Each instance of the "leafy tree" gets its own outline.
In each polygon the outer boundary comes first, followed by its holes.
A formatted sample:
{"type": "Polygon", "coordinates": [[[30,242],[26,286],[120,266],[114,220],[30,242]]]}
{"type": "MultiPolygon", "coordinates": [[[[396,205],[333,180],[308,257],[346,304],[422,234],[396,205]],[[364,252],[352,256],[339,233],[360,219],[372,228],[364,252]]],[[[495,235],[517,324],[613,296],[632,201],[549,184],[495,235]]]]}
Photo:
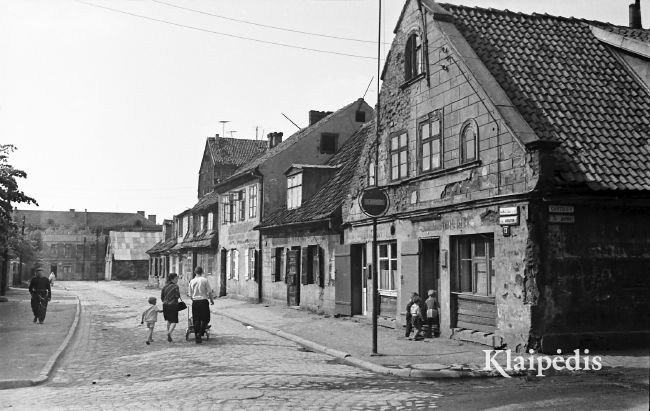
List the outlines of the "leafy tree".
{"type": "Polygon", "coordinates": [[[38,204],[34,199],[24,194],[18,187],[17,179],[22,178],[26,178],[27,174],[23,171],[15,168],[8,162],[9,155],[15,150],[15,146],[8,144],[0,144],[0,254],[3,263],[0,284],[0,294],[4,294],[7,282],[8,264],[11,246],[18,246],[22,248],[29,244],[24,244],[24,239],[17,240],[17,227],[12,218],[13,204],[25,203],[26,204],[38,204]]]}

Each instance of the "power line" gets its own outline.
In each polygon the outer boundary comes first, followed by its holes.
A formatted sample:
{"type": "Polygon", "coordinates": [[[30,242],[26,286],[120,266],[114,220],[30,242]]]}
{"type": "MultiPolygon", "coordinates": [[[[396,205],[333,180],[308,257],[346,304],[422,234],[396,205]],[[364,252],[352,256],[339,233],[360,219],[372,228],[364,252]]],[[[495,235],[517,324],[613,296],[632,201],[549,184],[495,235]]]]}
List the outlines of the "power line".
{"type": "Polygon", "coordinates": [[[301,34],[327,38],[365,43],[376,44],[376,41],[370,40],[366,40],[330,35],[319,33],[309,32],[293,29],[259,23],[225,16],[207,12],[191,8],[181,6],[159,0],[150,0],[153,2],[180,9],[210,16],[222,19],[246,24],[278,30],[301,34]]]}
{"type": "Polygon", "coordinates": [[[190,29],[228,37],[251,41],[259,43],[274,45],[283,47],[328,54],[371,60],[375,60],[375,57],[365,56],[325,50],[312,48],[281,43],[246,37],[227,33],[219,32],[203,28],[176,23],[168,20],[160,19],[126,11],[105,6],[80,0],[74,0],[74,1],[87,5],[127,15],[161,23],[172,25],[178,27],[190,29]]]}

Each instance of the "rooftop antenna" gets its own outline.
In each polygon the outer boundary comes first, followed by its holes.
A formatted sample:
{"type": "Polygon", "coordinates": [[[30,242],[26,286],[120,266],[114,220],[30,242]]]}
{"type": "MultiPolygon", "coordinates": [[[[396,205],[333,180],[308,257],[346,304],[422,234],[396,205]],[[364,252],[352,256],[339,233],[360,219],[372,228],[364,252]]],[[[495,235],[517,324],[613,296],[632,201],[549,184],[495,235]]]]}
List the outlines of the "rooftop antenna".
{"type": "Polygon", "coordinates": [[[297,130],[301,130],[301,128],[287,116],[283,113],[280,113],[295,126],[299,129],[297,130]]]}
{"type": "Polygon", "coordinates": [[[365,97],[374,79],[374,76],[373,76],[370,81],[362,98],[363,99],[365,99],[365,97]]]}
{"type": "Polygon", "coordinates": [[[218,121],[222,124],[222,136],[225,137],[225,124],[230,122],[231,121],[223,120],[218,121]]]}
{"type": "Polygon", "coordinates": [[[258,139],[258,134],[259,128],[260,127],[256,126],[256,133],[255,138],[256,136],[256,142],[258,139]]]}
{"type": "Polygon", "coordinates": [[[233,130],[229,130],[230,136],[231,138],[235,138],[233,136],[233,134],[237,132],[238,131],[233,130]]]}

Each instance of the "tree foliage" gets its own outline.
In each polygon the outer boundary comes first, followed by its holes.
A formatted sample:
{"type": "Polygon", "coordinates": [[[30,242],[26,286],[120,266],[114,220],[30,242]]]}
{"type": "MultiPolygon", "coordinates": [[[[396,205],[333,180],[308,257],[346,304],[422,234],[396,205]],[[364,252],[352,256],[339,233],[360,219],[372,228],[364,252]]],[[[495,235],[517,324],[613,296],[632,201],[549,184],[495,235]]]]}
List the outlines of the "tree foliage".
{"type": "Polygon", "coordinates": [[[15,168],[8,162],[9,156],[16,148],[10,144],[0,144],[0,246],[5,247],[10,234],[16,233],[16,225],[12,219],[12,215],[14,204],[24,203],[25,204],[37,204],[36,200],[28,196],[22,191],[19,188],[17,179],[26,178],[27,174],[23,171],[15,168]]]}

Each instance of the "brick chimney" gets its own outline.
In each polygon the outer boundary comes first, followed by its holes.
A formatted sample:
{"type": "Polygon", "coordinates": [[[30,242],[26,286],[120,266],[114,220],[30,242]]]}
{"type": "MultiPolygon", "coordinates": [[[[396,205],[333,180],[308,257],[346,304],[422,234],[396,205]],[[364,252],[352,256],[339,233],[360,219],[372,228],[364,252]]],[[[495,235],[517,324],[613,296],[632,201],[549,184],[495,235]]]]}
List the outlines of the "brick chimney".
{"type": "Polygon", "coordinates": [[[156,224],[156,215],[148,215],[148,220],[154,224],[156,224]]]}
{"type": "Polygon", "coordinates": [[[629,4],[629,24],[630,28],[637,29],[641,29],[642,27],[641,15],[640,6],[640,0],[636,0],[634,4],[629,4]]]}
{"type": "Polygon", "coordinates": [[[324,111],[310,110],[309,113],[309,124],[310,126],[316,123],[325,117],[333,113],[334,112],[328,111],[324,111]]]}
{"type": "Polygon", "coordinates": [[[273,148],[282,142],[283,132],[272,132],[267,135],[268,143],[268,148],[271,149],[273,148]]]}

